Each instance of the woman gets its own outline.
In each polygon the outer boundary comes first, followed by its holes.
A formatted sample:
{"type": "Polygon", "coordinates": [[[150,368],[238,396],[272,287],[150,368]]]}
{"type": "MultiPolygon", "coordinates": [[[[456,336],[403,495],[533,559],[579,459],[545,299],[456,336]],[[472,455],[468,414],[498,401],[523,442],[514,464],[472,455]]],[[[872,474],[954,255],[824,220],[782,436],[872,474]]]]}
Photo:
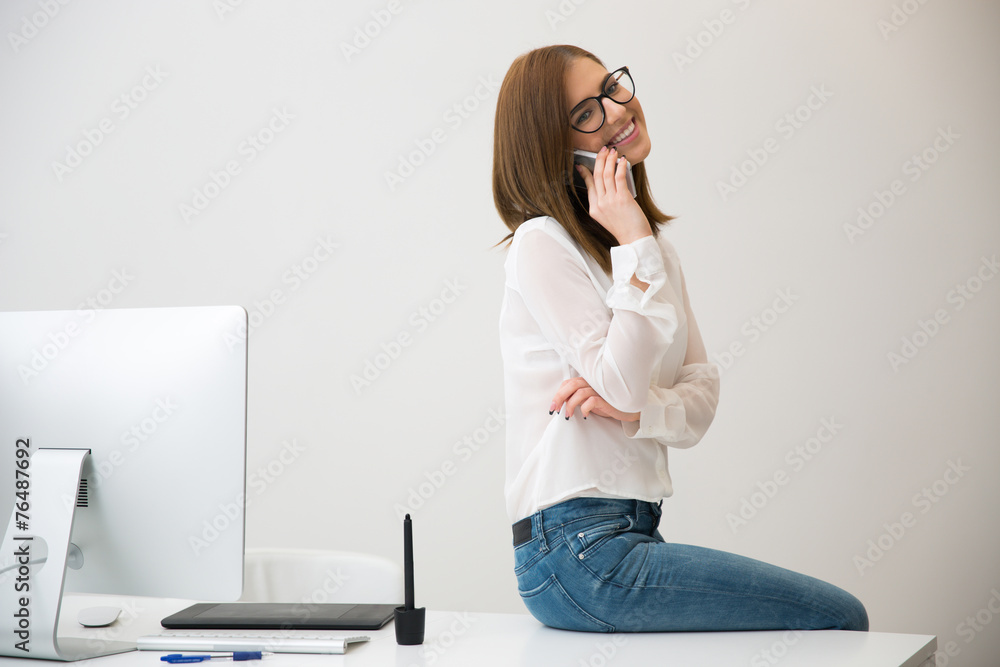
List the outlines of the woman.
{"type": "Polygon", "coordinates": [[[611,72],[591,53],[566,45],[536,49],[515,59],[500,88],[495,122],[493,188],[497,210],[511,231],[500,330],[504,362],[507,421],[507,507],[513,524],[516,574],[520,593],[529,611],[544,624],[563,629],[606,632],[795,629],[869,629],[865,608],[854,596],[828,583],[755,560],[707,548],[664,542],[657,531],[663,498],[672,495],[666,447],[691,447],[702,438],[714,418],[719,392],[719,369],[709,361],[691,307],[678,255],[659,227],[671,219],[652,203],[643,162],[651,148],[644,117],[627,67],[611,72]],[[593,170],[573,165],[573,148],[597,153],[593,170]],[[637,196],[629,192],[626,174],[630,164],[637,196]],[[583,182],[574,184],[573,168],[583,182]]]}

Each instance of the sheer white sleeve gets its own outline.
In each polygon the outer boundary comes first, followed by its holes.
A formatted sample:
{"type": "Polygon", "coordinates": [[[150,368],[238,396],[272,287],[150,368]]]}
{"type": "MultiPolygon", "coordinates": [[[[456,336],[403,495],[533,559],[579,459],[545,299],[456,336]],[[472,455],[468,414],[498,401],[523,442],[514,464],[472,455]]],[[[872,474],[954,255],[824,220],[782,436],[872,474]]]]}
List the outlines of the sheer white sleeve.
{"type": "Polygon", "coordinates": [[[637,412],[648,403],[653,369],[671,344],[678,326],[677,314],[672,304],[655,297],[667,282],[662,255],[654,238],[650,236],[611,250],[613,286],[602,299],[579,251],[566,239],[556,237],[540,229],[527,231],[519,243],[516,271],[518,289],[528,310],[545,337],[564,361],[574,369],[612,406],[624,412],[637,412]],[[629,283],[633,275],[650,286],[644,291],[629,283]]]}
{"type": "Polygon", "coordinates": [[[647,403],[640,412],[639,422],[623,422],[623,429],[629,438],[652,438],[666,445],[682,448],[691,447],[702,439],[714,419],[719,399],[719,368],[713,363],[683,365],[677,383],[671,388],[649,386],[647,403]]]}
{"type": "Polygon", "coordinates": [[[623,422],[624,433],[631,438],[652,438],[666,445],[682,448],[690,447],[698,443],[705,434],[714,419],[719,400],[720,376],[718,365],[707,362],[707,354],[690,303],[686,288],[686,282],[681,271],[682,292],[688,327],[688,346],[684,363],[672,388],[659,387],[654,384],[649,387],[647,403],[641,410],[639,422],[623,422]]]}

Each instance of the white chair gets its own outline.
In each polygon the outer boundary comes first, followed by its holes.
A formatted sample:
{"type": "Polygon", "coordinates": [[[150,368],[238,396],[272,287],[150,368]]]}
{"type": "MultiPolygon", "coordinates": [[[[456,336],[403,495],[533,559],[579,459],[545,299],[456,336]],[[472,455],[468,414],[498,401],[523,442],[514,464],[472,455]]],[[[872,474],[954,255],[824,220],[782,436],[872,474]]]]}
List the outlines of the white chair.
{"type": "Polygon", "coordinates": [[[373,603],[402,605],[404,596],[404,578],[401,566],[386,558],[355,552],[276,548],[257,548],[245,550],[244,592],[240,600],[245,602],[328,603],[373,603]]]}

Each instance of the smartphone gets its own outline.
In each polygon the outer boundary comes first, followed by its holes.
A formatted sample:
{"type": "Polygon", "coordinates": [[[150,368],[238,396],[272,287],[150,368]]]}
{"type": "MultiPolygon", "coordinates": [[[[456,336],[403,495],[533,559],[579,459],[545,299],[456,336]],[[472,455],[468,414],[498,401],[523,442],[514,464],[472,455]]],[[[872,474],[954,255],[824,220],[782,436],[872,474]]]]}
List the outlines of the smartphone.
{"type": "MultiPolygon", "coordinates": [[[[576,149],[574,152],[574,163],[584,165],[593,173],[595,166],[596,153],[576,149]]],[[[636,198],[636,192],[631,164],[627,162],[626,175],[626,182],[629,190],[632,196],[636,198]]],[[[582,177],[574,169],[574,180],[578,186],[585,187],[582,177]]]]}

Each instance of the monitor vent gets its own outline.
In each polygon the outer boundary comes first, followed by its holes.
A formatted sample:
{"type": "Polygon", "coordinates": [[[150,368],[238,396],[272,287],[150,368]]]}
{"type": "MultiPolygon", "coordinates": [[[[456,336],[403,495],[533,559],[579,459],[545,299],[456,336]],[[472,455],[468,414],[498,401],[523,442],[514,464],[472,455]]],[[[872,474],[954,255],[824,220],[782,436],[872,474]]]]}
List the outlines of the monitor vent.
{"type": "Polygon", "coordinates": [[[88,507],[88,480],[85,478],[81,478],[78,490],[76,505],[76,507],[88,507]]]}

